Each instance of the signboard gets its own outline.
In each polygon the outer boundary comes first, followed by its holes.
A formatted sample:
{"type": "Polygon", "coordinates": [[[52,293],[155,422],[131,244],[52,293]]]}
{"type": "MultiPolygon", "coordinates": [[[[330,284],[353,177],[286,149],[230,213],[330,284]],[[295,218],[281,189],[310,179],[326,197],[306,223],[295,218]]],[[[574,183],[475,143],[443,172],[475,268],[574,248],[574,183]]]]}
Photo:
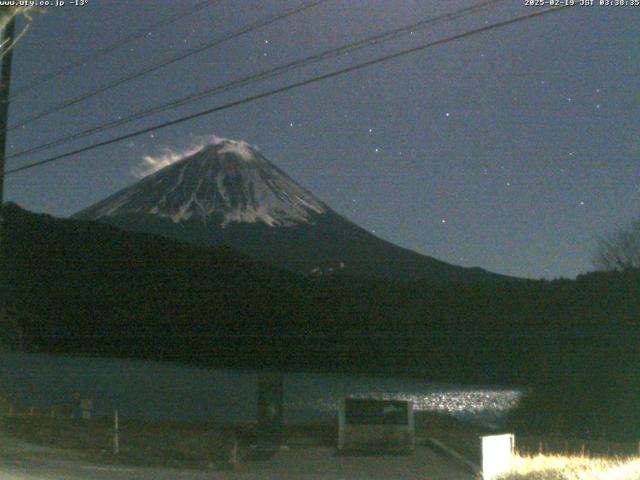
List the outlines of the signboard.
{"type": "Polygon", "coordinates": [[[386,401],[366,399],[345,399],[345,423],[350,424],[389,425],[408,426],[409,416],[407,406],[408,402],[402,401],[386,401]]]}
{"type": "Polygon", "coordinates": [[[339,412],[339,429],[338,450],[344,452],[350,451],[355,452],[385,451],[400,452],[412,452],[415,445],[415,429],[412,403],[408,401],[361,399],[346,399],[341,402],[339,412]]]}
{"type": "Polygon", "coordinates": [[[282,442],[283,428],[283,377],[281,373],[265,372],[258,373],[258,405],[257,412],[258,416],[257,435],[257,450],[278,451],[282,442]]]}
{"type": "Polygon", "coordinates": [[[482,436],[482,461],[483,479],[488,480],[493,480],[499,478],[509,471],[514,451],[515,438],[513,434],[506,434],[502,435],[482,436]]]}

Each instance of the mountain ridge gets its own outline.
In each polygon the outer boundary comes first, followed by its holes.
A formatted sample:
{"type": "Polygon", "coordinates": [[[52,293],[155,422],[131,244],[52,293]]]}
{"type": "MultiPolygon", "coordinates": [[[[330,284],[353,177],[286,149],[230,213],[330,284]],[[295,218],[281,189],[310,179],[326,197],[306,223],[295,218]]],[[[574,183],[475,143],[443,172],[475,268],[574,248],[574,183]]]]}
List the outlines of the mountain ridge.
{"type": "Polygon", "coordinates": [[[130,231],[147,232],[196,244],[211,246],[225,244],[278,267],[305,274],[345,274],[388,279],[409,280],[425,279],[435,283],[459,283],[491,282],[515,279],[486,271],[480,268],[464,268],[395,245],[370,233],[331,209],[327,204],[302,187],[262,155],[258,149],[242,141],[218,139],[212,143],[74,215],[74,219],[102,221],[130,231]]]}

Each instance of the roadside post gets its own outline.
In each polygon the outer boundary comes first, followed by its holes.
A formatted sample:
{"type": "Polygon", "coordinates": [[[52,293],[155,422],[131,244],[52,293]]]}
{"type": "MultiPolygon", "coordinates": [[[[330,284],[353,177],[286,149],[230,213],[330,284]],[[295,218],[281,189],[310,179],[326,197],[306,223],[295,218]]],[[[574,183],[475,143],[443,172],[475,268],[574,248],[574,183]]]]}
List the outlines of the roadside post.
{"type": "Polygon", "coordinates": [[[237,469],[238,467],[238,444],[237,437],[234,433],[233,438],[233,442],[231,446],[229,462],[230,467],[233,469],[237,469]]]}
{"type": "Polygon", "coordinates": [[[113,447],[113,454],[118,456],[119,452],[119,427],[118,410],[115,410],[114,415],[114,426],[113,447]]]}
{"type": "Polygon", "coordinates": [[[269,458],[279,450],[282,442],[284,417],[283,406],[283,377],[282,373],[276,372],[259,372],[258,377],[258,397],[257,414],[258,418],[257,431],[257,441],[256,452],[259,457],[269,458]]]}

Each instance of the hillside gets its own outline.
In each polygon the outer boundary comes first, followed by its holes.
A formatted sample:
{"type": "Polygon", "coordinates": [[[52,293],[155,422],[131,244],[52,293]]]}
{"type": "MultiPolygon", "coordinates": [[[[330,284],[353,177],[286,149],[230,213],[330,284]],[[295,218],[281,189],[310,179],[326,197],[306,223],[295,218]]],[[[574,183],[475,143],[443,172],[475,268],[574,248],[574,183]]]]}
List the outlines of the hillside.
{"type": "Polygon", "coordinates": [[[245,366],[273,366],[295,369],[395,372],[445,380],[528,383],[566,371],[596,371],[608,356],[632,361],[640,308],[640,275],[636,272],[585,275],[574,281],[535,281],[493,284],[435,286],[424,282],[395,282],[343,276],[312,277],[276,270],[228,248],[197,247],[146,234],[129,233],[101,223],[64,220],[30,213],[12,205],[6,207],[7,288],[9,308],[19,316],[27,347],[51,351],[172,359],[193,363],[245,366]]]}

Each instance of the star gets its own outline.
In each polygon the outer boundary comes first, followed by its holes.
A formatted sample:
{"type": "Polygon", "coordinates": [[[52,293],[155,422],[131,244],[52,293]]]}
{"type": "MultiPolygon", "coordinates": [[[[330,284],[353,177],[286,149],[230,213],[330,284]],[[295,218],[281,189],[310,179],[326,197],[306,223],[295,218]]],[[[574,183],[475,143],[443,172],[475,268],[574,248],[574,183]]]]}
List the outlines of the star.
{"type": "Polygon", "coordinates": [[[379,148],[375,148],[374,150],[377,154],[379,152],[379,148]]]}
{"type": "Polygon", "coordinates": [[[446,112],[445,115],[446,117],[450,117],[450,113],[448,112],[446,112]]]}
{"type": "Polygon", "coordinates": [[[441,221],[442,224],[445,224],[446,223],[446,219],[444,218],[442,218],[441,221]]]}

